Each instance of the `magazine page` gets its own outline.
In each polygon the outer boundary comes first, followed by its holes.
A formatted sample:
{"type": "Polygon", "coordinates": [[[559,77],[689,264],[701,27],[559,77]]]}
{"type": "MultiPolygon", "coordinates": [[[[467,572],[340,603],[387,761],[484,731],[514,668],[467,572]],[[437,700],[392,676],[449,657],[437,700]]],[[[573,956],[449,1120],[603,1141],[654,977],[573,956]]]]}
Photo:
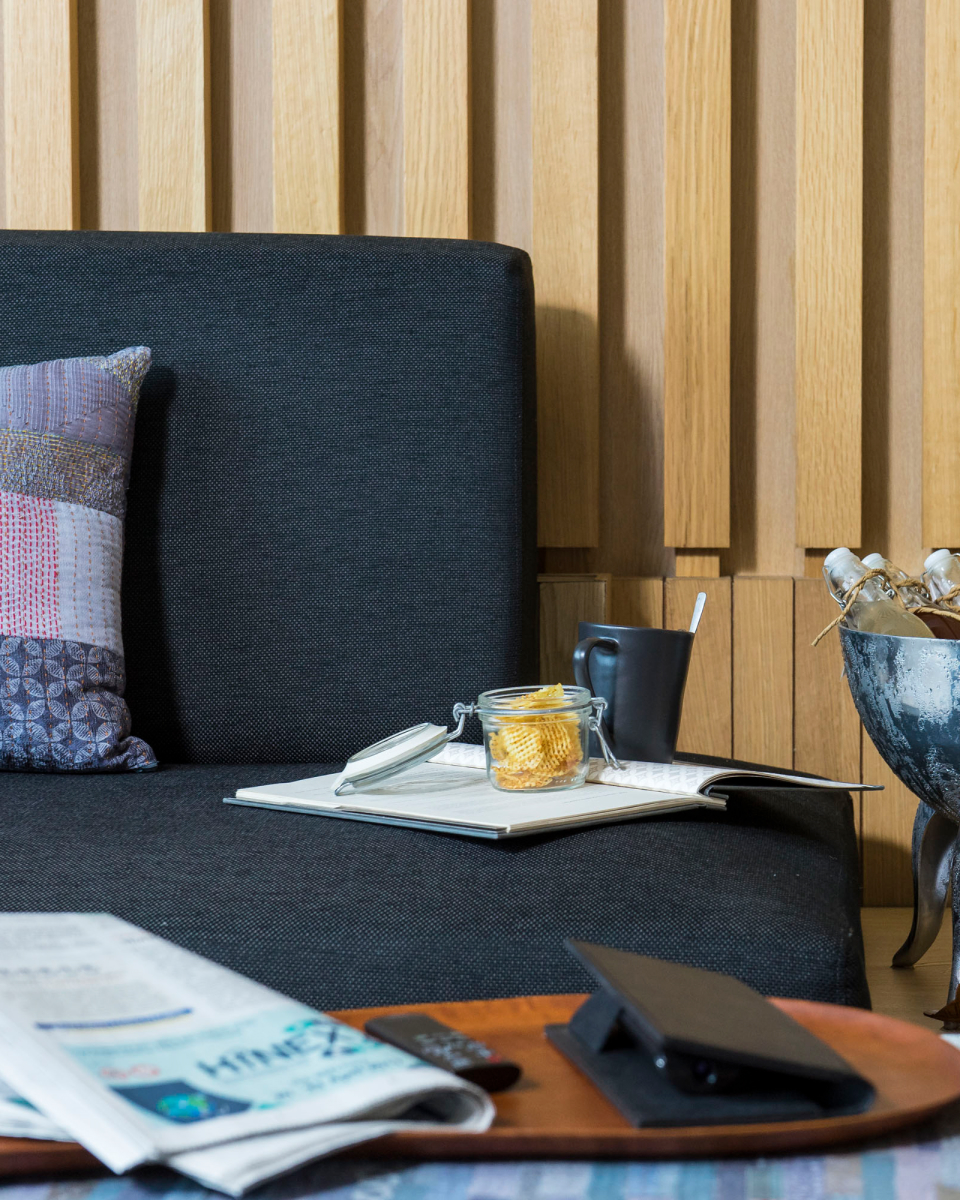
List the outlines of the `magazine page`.
{"type": "MultiPolygon", "coordinates": [[[[672,764],[622,760],[620,769],[607,765],[602,758],[591,758],[587,778],[592,783],[654,791],[692,797],[702,793],[702,789],[722,780],[745,778],[788,782],[810,787],[820,786],[845,790],[875,790],[872,786],[804,776],[765,768],[751,769],[682,762],[672,764]]],[[[451,742],[429,760],[431,764],[483,769],[485,765],[484,747],[451,742]]]]}
{"type": "MultiPolygon", "coordinates": [[[[682,763],[674,764],[622,761],[620,769],[607,765],[602,758],[591,758],[587,778],[590,783],[653,791],[692,798],[698,796],[700,788],[717,775],[717,768],[682,763]]],[[[448,743],[429,761],[429,765],[486,768],[484,747],[458,743],[448,743]]]]}
{"type": "MultiPolygon", "coordinates": [[[[426,1104],[442,1114],[437,1120],[472,1129],[487,1128],[494,1110],[483,1091],[294,1001],[106,914],[0,914],[0,1069],[8,1085],[118,1173],[147,1160],[177,1164],[177,1157],[249,1138],[263,1139],[250,1156],[270,1159],[266,1135],[352,1121],[370,1122],[369,1131],[318,1129],[301,1151],[309,1158],[365,1136],[378,1136],[414,1106],[426,1104]]],[[[217,1175],[218,1155],[211,1155],[203,1182],[236,1191],[229,1174],[217,1175]]],[[[236,1144],[221,1165],[243,1156],[236,1144]]]]}

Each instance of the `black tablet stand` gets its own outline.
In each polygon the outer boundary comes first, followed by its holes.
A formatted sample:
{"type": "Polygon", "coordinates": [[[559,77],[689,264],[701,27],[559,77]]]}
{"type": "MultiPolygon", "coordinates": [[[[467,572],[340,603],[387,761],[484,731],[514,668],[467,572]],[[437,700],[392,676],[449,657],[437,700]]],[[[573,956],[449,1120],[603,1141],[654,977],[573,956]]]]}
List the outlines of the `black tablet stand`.
{"type": "Polygon", "coordinates": [[[602,985],[576,1012],[568,1025],[546,1026],[546,1037],[637,1127],[763,1123],[844,1115],[865,1111],[873,1101],[873,1088],[828,1046],[752,989],[728,976],[585,943],[568,941],[567,947],[602,985]]]}

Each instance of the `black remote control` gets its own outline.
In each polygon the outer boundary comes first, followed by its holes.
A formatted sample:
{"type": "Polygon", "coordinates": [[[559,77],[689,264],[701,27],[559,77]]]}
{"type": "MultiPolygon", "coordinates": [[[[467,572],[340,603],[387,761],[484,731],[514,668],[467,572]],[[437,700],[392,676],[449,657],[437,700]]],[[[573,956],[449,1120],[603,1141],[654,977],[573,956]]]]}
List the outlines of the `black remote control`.
{"type": "Polygon", "coordinates": [[[492,1049],[424,1014],[410,1013],[371,1019],[365,1026],[366,1032],[375,1037],[477,1085],[489,1092],[500,1091],[512,1085],[521,1076],[521,1068],[515,1063],[504,1060],[492,1049]]]}

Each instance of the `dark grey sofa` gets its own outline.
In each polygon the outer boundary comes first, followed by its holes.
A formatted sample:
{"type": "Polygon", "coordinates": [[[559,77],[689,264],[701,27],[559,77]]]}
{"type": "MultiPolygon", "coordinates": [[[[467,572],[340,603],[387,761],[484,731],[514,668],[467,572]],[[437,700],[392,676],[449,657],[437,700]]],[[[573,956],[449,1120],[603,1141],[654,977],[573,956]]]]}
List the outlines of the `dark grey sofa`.
{"type": "Polygon", "coordinates": [[[152,743],[164,765],[155,773],[121,775],[0,775],[0,908],[109,910],[321,1008],[585,989],[589,981],[562,949],[563,936],[581,937],[734,973],[767,993],[868,1005],[859,922],[856,847],[849,797],[814,791],[734,793],[727,812],[675,816],[500,844],[227,806],[220,799],[240,786],[313,774],[380,736],[418,720],[449,722],[451,705],[490,686],[537,682],[534,496],[534,336],[531,268],[523,252],[481,243],[279,236],[4,233],[0,237],[0,365],[150,344],[155,354],[138,413],[124,574],[124,635],[134,731],[152,743]]]}

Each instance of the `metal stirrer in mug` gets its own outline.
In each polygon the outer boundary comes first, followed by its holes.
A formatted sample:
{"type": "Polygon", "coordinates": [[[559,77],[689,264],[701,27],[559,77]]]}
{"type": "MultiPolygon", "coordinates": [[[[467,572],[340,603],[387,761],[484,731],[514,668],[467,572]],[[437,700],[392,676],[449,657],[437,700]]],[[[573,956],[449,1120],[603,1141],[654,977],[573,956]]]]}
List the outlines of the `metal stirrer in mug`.
{"type": "Polygon", "coordinates": [[[705,592],[699,592],[697,596],[693,613],[689,628],[691,635],[696,633],[703,612],[707,597],[705,592]]]}

